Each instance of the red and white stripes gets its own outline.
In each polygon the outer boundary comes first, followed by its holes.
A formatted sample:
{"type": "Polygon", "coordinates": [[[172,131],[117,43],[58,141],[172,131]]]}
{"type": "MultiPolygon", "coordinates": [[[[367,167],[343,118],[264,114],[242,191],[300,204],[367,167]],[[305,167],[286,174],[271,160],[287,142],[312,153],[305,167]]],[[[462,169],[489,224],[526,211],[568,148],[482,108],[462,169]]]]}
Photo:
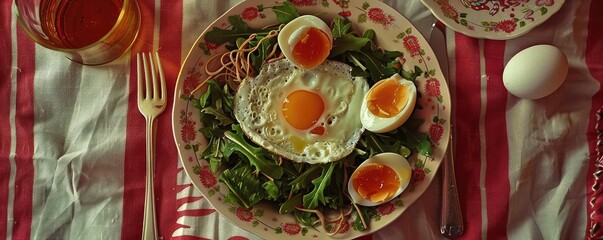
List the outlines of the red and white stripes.
{"type": "MultiPolygon", "coordinates": [[[[140,52],[158,51],[162,62],[167,82],[168,94],[173,94],[181,63],[181,50],[182,16],[183,6],[181,1],[139,0],[142,17],[141,29],[137,40],[131,51],[133,56],[140,52]]],[[[130,65],[130,91],[128,103],[128,126],[126,134],[126,155],[124,169],[124,209],[130,209],[124,212],[122,226],[122,239],[138,238],[142,230],[142,206],[144,202],[144,176],[145,156],[139,153],[144,153],[144,136],[140,133],[145,131],[144,126],[138,123],[144,121],[137,108],[136,95],[136,58],[132,57],[130,65]]],[[[176,181],[178,170],[178,155],[172,135],[171,120],[172,105],[169,104],[164,114],[160,115],[157,121],[158,126],[156,143],[155,186],[158,225],[159,235],[166,238],[172,237],[172,233],[176,230],[177,207],[176,200],[176,181]]]]}
{"type": "Polygon", "coordinates": [[[14,98],[13,93],[16,92],[13,88],[14,83],[13,78],[14,74],[13,69],[16,64],[13,64],[13,36],[15,36],[12,30],[15,22],[11,12],[12,3],[9,1],[4,1],[0,3],[0,32],[4,33],[0,38],[0,48],[3,54],[0,57],[0,105],[5,107],[0,107],[0,128],[2,132],[0,135],[0,199],[0,217],[0,238],[5,238],[9,239],[12,235],[12,221],[13,215],[14,187],[13,187],[15,175],[14,168],[15,163],[14,160],[15,144],[11,136],[15,136],[14,117],[14,98]]]}

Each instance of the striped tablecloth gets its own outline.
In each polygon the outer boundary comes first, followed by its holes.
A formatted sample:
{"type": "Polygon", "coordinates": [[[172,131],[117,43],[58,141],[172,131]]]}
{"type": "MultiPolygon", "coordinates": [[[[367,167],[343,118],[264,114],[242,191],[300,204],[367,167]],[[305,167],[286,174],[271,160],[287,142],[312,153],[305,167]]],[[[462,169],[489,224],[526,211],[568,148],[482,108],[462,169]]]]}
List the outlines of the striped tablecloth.
{"type": "MultiPolygon", "coordinates": [[[[525,35],[508,41],[480,40],[448,30],[447,39],[450,48],[451,86],[455,108],[453,115],[457,131],[457,160],[456,171],[466,229],[463,239],[582,239],[588,237],[591,189],[596,151],[595,113],[603,104],[603,97],[600,84],[603,78],[603,0],[566,0],[564,7],[546,22],[525,35]],[[536,44],[551,44],[560,48],[568,57],[570,69],[566,82],[550,96],[537,100],[523,100],[508,94],[501,81],[503,67],[516,52],[536,44]]],[[[135,95],[135,60],[128,54],[113,63],[96,67],[82,66],[71,62],[59,53],[35,45],[17,25],[11,0],[2,0],[0,8],[0,239],[139,239],[141,234],[144,196],[145,137],[144,120],[137,108],[135,95]]],[[[257,239],[257,237],[238,228],[220,216],[190,183],[180,164],[171,129],[171,106],[158,118],[156,184],[159,232],[163,239],[257,239]]],[[[188,50],[202,31],[237,1],[199,0],[166,1],[138,0],[143,14],[142,31],[131,52],[160,50],[169,90],[173,92],[179,69],[188,50]]],[[[394,223],[366,238],[368,239],[439,239],[439,179],[394,223]]],[[[392,1],[385,1],[405,16],[428,38],[435,17],[418,1],[392,1]]]]}

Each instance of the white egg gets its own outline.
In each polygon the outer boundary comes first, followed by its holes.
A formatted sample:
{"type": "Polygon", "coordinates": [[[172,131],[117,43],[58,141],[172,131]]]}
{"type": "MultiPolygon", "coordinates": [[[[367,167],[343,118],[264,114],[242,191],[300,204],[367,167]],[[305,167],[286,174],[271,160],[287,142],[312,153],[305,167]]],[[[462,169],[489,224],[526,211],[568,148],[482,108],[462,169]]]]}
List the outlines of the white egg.
{"type": "Polygon", "coordinates": [[[556,47],[549,45],[537,45],[524,49],[511,58],[504,69],[503,76],[503,82],[506,89],[512,94],[518,97],[528,99],[536,99],[544,97],[552,93],[560,87],[566,78],[568,71],[568,61],[564,53],[556,47]]]}
{"type": "Polygon", "coordinates": [[[382,153],[373,156],[360,164],[348,180],[348,191],[352,200],[359,205],[368,206],[375,206],[386,202],[400,195],[409,185],[412,172],[409,162],[401,155],[394,153],[382,153]]]}
{"type": "Polygon", "coordinates": [[[278,37],[278,43],[281,50],[285,57],[291,61],[295,66],[306,69],[311,69],[319,65],[326,60],[332,47],[333,41],[332,32],[326,23],[318,17],[311,15],[303,15],[287,23],[280,31],[278,37]]]}
{"type": "Polygon", "coordinates": [[[413,111],[416,101],[417,92],[416,87],[413,82],[402,78],[399,74],[395,74],[390,78],[384,79],[374,84],[365,96],[361,108],[361,121],[365,129],[373,132],[380,133],[391,131],[400,126],[408,119],[413,111]]]}
{"type": "Polygon", "coordinates": [[[328,61],[313,69],[307,70],[295,67],[286,59],[264,65],[257,78],[247,78],[240,85],[235,96],[235,116],[245,134],[254,142],[271,152],[296,162],[315,163],[324,163],[338,160],[351,153],[364,130],[359,119],[360,108],[364,94],[368,91],[368,84],[364,78],[351,76],[351,66],[340,62],[328,61]]]}

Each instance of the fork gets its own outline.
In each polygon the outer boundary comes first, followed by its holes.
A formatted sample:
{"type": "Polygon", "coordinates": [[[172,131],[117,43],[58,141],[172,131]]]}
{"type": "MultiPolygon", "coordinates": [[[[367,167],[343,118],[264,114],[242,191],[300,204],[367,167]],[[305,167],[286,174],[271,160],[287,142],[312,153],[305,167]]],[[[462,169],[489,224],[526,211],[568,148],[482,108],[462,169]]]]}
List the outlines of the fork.
{"type": "Polygon", "coordinates": [[[167,96],[166,83],[161,63],[157,51],[155,54],[147,53],[137,54],[137,71],[138,75],[137,88],[137,98],[139,110],[145,118],[146,122],[146,171],[145,198],[143,232],[142,239],[158,239],[155,209],[153,180],[154,176],[155,146],[155,136],[154,119],[165,110],[167,96]],[[156,77],[159,73],[159,79],[156,77]]]}
{"type": "MultiPolygon", "coordinates": [[[[462,235],[464,231],[464,226],[456,182],[454,168],[454,126],[451,126],[449,138],[449,142],[442,164],[442,193],[440,233],[447,238],[452,239],[462,235]]],[[[430,43],[434,52],[440,64],[444,78],[448,84],[449,75],[448,60],[445,33],[445,26],[439,21],[432,25],[432,30],[430,38],[430,43]]]]}

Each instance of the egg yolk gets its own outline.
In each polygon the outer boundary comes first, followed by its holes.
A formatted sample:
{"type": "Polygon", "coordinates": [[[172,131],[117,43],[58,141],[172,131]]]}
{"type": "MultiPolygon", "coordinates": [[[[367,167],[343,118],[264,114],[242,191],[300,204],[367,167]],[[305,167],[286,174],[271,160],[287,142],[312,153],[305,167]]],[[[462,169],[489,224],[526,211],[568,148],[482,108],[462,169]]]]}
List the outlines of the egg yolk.
{"type": "Polygon", "coordinates": [[[322,97],[316,93],[304,90],[298,90],[289,94],[284,101],[282,108],[283,115],[287,122],[293,127],[299,130],[306,130],[314,126],[318,122],[324,111],[324,103],[322,97]]]}
{"type": "Polygon", "coordinates": [[[409,87],[401,84],[400,82],[394,79],[387,79],[377,83],[368,93],[366,99],[367,103],[367,107],[370,111],[370,112],[379,117],[386,118],[391,118],[401,112],[401,111],[409,101],[409,87]]]}
{"type": "Polygon", "coordinates": [[[313,68],[321,64],[328,56],[330,52],[331,47],[331,43],[328,35],[321,30],[314,27],[310,27],[299,39],[295,45],[292,50],[292,56],[301,67],[308,69],[313,68]]]}
{"type": "Polygon", "coordinates": [[[382,164],[374,163],[369,163],[356,170],[352,177],[352,181],[353,187],[362,198],[378,203],[383,201],[397,192],[400,186],[400,180],[396,172],[390,167],[382,164]]]}

